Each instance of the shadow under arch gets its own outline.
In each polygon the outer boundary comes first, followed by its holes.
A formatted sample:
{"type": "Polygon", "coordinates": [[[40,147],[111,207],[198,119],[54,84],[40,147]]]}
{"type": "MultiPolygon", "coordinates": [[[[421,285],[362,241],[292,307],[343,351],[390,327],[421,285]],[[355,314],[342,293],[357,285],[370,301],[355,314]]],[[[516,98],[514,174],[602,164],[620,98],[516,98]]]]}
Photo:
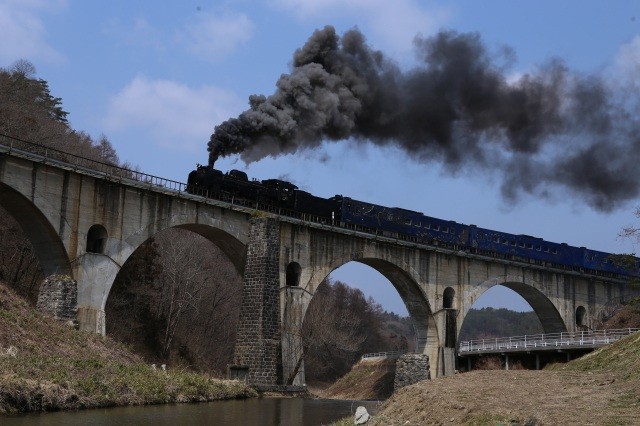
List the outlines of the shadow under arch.
{"type": "MultiPolygon", "coordinates": [[[[202,368],[204,360],[217,350],[207,351],[203,348],[211,348],[211,334],[228,337],[227,330],[235,330],[234,314],[239,313],[239,305],[231,302],[240,294],[242,287],[236,267],[224,252],[201,235],[178,226],[172,226],[157,232],[139,245],[116,273],[104,303],[104,333],[133,346],[151,357],[161,357],[177,354],[196,368],[202,368]],[[222,309],[225,317],[218,315],[222,309]]],[[[233,338],[225,338],[224,342],[233,342],[233,338]]],[[[225,347],[225,343],[221,343],[219,347],[225,347]]]]}
{"type": "MultiPolygon", "coordinates": [[[[209,225],[197,224],[179,224],[161,228],[156,223],[149,225],[149,229],[157,229],[157,231],[143,239],[129,240],[132,249],[125,252],[98,255],[89,253],[84,257],[91,256],[101,265],[90,269],[102,271],[99,278],[101,284],[99,286],[93,285],[87,292],[87,296],[82,299],[91,309],[98,311],[98,316],[102,315],[102,319],[98,319],[98,332],[104,334],[107,320],[105,310],[114,283],[122,268],[148,241],[164,231],[175,228],[193,232],[205,238],[217,246],[229,259],[240,276],[243,276],[246,253],[246,245],[227,232],[209,225]]],[[[139,233],[138,236],[146,234],[139,233]]]]}
{"type": "Polygon", "coordinates": [[[246,247],[244,243],[225,231],[208,225],[198,224],[181,224],[179,225],[171,226],[161,229],[143,241],[138,242],[134,250],[122,259],[122,264],[118,265],[116,273],[112,276],[103,300],[101,306],[102,310],[105,307],[113,284],[121,268],[149,241],[162,232],[172,229],[179,229],[192,232],[203,237],[218,247],[226,256],[240,276],[243,276],[246,253],[246,247]]]}
{"type": "Polygon", "coordinates": [[[244,276],[244,271],[246,256],[246,245],[235,237],[224,230],[209,225],[199,224],[184,224],[175,226],[173,228],[181,229],[193,232],[207,239],[219,248],[227,257],[235,267],[240,276],[244,276]]]}
{"type": "Polygon", "coordinates": [[[49,220],[33,202],[17,191],[4,183],[0,183],[0,204],[17,222],[31,243],[43,273],[45,277],[54,274],[61,274],[72,275],[69,257],[60,236],[49,220]]]}
{"type": "Polygon", "coordinates": [[[520,277],[505,276],[485,281],[479,285],[471,294],[467,296],[463,304],[464,308],[459,317],[463,320],[459,321],[458,330],[459,334],[466,316],[472,305],[484,292],[497,285],[501,285],[515,292],[523,298],[531,307],[539,319],[545,333],[556,333],[568,331],[567,325],[556,307],[548,297],[534,285],[535,283],[524,280],[520,277]]]}

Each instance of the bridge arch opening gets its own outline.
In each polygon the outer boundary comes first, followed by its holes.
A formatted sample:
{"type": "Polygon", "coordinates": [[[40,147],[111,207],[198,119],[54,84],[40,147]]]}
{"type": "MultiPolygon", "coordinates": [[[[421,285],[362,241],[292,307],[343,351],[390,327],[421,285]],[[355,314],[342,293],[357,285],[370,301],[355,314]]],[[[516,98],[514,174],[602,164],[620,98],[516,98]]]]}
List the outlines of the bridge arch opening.
{"type": "Polygon", "coordinates": [[[40,285],[44,278],[40,264],[29,238],[10,214],[0,206],[0,281],[10,287],[19,294],[26,298],[31,304],[36,305],[40,285]]]}
{"type": "Polygon", "coordinates": [[[459,340],[463,341],[479,339],[489,339],[542,333],[544,329],[539,318],[531,304],[521,295],[516,291],[504,285],[496,285],[488,289],[477,299],[466,313],[459,334],[459,340]]]}
{"type": "Polygon", "coordinates": [[[286,276],[286,285],[291,287],[295,287],[299,286],[300,282],[300,278],[302,269],[299,263],[295,262],[291,262],[287,265],[286,276]]]}
{"type": "Polygon", "coordinates": [[[331,382],[345,374],[365,353],[384,352],[396,357],[400,352],[413,352],[426,353],[428,341],[437,347],[437,331],[428,301],[418,286],[408,273],[389,261],[378,259],[360,259],[339,264],[318,284],[302,282],[300,290],[289,288],[287,292],[283,315],[283,362],[285,383],[301,384],[306,383],[331,382]],[[295,338],[296,330],[288,329],[296,323],[290,317],[300,318],[300,340],[295,338]],[[343,353],[333,353],[339,345],[343,353]]]}
{"type": "Polygon", "coordinates": [[[107,238],[107,231],[102,225],[98,224],[93,224],[89,229],[87,233],[86,248],[86,252],[91,253],[100,254],[104,254],[107,238]]]}
{"type": "MultiPolygon", "coordinates": [[[[71,264],[65,247],[56,229],[49,221],[44,213],[30,200],[14,189],[3,183],[0,183],[0,213],[6,217],[5,224],[8,228],[15,228],[18,234],[24,236],[28,242],[18,253],[17,259],[30,262],[37,259],[38,268],[44,277],[55,274],[64,274],[71,275],[71,264]]],[[[34,284],[39,288],[40,280],[35,280],[34,284]]],[[[3,233],[3,237],[9,237],[8,231],[3,233]]],[[[9,254],[5,250],[4,254],[9,254]]]]}
{"type": "MultiPolygon", "coordinates": [[[[228,364],[232,364],[233,348],[239,315],[242,290],[241,276],[235,265],[224,250],[203,236],[181,227],[174,227],[159,232],[139,246],[127,260],[117,275],[105,303],[106,333],[115,339],[129,344],[144,355],[149,363],[165,363],[176,367],[180,365],[223,376],[228,364]]],[[[220,235],[216,231],[206,235],[220,235]]]]}

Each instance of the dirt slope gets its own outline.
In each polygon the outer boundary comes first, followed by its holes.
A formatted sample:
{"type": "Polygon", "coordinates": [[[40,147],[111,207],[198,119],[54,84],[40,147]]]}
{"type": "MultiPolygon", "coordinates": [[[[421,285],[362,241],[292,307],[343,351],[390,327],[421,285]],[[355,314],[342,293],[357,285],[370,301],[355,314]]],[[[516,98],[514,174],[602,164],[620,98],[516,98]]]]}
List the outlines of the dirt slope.
{"type": "Polygon", "coordinates": [[[374,361],[360,362],[354,365],[349,373],[339,379],[332,385],[328,388],[322,391],[322,397],[336,399],[363,400],[380,400],[387,399],[393,392],[393,385],[395,374],[395,360],[383,360],[379,361],[374,361]]]}
{"type": "Polygon", "coordinates": [[[610,346],[567,364],[556,365],[553,369],[542,371],[474,371],[424,382],[399,390],[385,404],[373,423],[386,425],[463,424],[582,425],[640,425],[640,333],[636,333],[610,346]]]}

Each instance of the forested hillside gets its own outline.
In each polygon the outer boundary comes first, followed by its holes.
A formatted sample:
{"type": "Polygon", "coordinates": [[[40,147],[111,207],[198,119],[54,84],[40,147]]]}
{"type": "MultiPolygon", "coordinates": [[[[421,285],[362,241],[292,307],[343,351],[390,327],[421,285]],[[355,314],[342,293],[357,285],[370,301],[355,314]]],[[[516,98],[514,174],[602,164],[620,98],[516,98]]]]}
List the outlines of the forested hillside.
{"type": "MultiPolygon", "coordinates": [[[[7,69],[0,67],[0,138],[10,138],[13,143],[20,147],[20,140],[45,146],[91,159],[114,165],[119,165],[119,159],[113,147],[105,135],[101,135],[98,139],[94,139],[85,132],[72,128],[68,120],[69,113],[63,109],[62,99],[51,94],[46,80],[36,77],[36,69],[29,61],[20,60],[7,69]]],[[[25,144],[24,149],[30,149],[25,144]]]]}
{"type": "Polygon", "coordinates": [[[328,279],[321,284],[310,304],[303,326],[304,358],[305,372],[307,383],[332,382],[347,373],[363,354],[371,352],[402,350],[413,350],[413,330],[407,318],[401,318],[395,314],[384,311],[381,306],[372,299],[365,296],[361,290],[352,288],[340,281],[332,281],[328,279]]]}
{"type": "Polygon", "coordinates": [[[541,323],[534,312],[516,312],[503,308],[497,309],[488,307],[480,309],[471,309],[465,318],[460,334],[459,340],[464,340],[479,339],[512,336],[542,333],[543,331],[541,323]]]}
{"type": "MultiPolygon", "coordinates": [[[[68,120],[69,113],[63,109],[62,99],[51,94],[46,80],[36,77],[35,67],[28,61],[20,60],[8,68],[0,68],[0,143],[13,145],[22,149],[31,150],[36,149],[29,143],[33,143],[114,165],[119,165],[118,156],[108,139],[103,135],[96,140],[86,133],[72,128],[68,120]]],[[[29,242],[15,220],[9,216],[0,203],[0,278],[32,303],[35,303],[39,286],[43,278],[40,273],[38,261],[29,242]]]]}

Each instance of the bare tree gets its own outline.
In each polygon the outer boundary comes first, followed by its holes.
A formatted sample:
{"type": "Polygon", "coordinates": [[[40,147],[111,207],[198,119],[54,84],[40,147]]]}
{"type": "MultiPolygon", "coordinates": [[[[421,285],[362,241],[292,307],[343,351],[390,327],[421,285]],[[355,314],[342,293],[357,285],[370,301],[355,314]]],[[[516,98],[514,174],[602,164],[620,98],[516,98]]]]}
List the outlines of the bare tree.
{"type": "Polygon", "coordinates": [[[161,275],[159,283],[161,291],[161,297],[157,312],[165,318],[165,326],[162,347],[163,356],[167,357],[178,326],[189,312],[193,318],[199,315],[199,309],[203,291],[211,279],[206,268],[202,268],[200,264],[201,258],[201,253],[194,245],[192,241],[193,237],[187,234],[169,230],[164,237],[164,249],[162,257],[162,265],[164,273],[161,275]]]}
{"type": "Polygon", "coordinates": [[[194,233],[176,229],[160,232],[151,244],[153,250],[137,251],[124,266],[113,287],[107,303],[107,333],[119,339],[137,346],[137,350],[155,361],[159,360],[185,364],[196,369],[222,375],[232,358],[239,311],[241,292],[240,278],[231,263],[222,252],[209,241],[194,233]]]}
{"type": "MultiPolygon", "coordinates": [[[[623,228],[618,235],[623,238],[636,240],[635,241],[640,244],[640,227],[633,225],[623,228]]],[[[637,218],[640,218],[640,207],[637,207],[634,213],[637,218]]]]}
{"type": "Polygon", "coordinates": [[[341,282],[332,283],[326,279],[318,288],[303,317],[300,311],[302,304],[289,301],[285,309],[282,332],[285,342],[284,349],[286,353],[285,359],[292,359],[294,363],[283,368],[287,373],[286,382],[292,385],[304,362],[306,378],[312,381],[329,381],[334,380],[349,371],[350,367],[357,361],[367,348],[380,344],[379,332],[380,324],[378,320],[379,306],[371,299],[367,299],[360,290],[354,289],[341,282]]]}

